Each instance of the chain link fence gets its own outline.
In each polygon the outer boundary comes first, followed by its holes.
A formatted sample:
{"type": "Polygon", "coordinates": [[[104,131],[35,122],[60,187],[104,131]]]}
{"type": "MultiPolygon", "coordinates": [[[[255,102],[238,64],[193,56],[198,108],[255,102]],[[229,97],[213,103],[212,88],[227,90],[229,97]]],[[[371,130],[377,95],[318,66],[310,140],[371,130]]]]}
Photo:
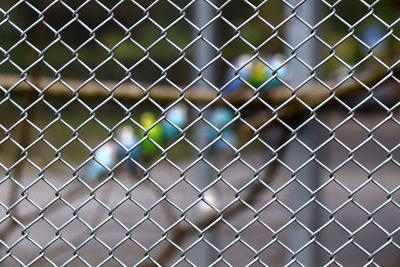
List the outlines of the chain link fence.
{"type": "Polygon", "coordinates": [[[400,73],[400,2],[396,0],[263,0],[1,0],[0,5],[0,114],[0,261],[2,266],[343,266],[400,266],[400,259],[399,121],[400,73]]]}

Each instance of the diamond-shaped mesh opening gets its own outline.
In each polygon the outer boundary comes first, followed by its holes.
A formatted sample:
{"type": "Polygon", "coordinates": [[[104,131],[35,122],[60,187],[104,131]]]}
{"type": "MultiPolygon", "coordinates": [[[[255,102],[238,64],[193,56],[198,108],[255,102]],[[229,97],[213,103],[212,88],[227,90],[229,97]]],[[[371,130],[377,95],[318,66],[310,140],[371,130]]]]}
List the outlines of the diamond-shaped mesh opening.
{"type": "Polygon", "coordinates": [[[336,12],[338,17],[339,17],[347,23],[351,25],[363,19],[363,18],[366,14],[368,11],[368,6],[366,5],[361,1],[357,1],[353,4],[348,3],[343,1],[338,1],[335,6],[340,7],[340,11],[336,12]],[[359,12],[357,12],[357,15],[350,11],[353,9],[359,9],[359,12]]]}
{"type": "Polygon", "coordinates": [[[77,49],[87,42],[89,38],[92,39],[90,35],[90,31],[84,24],[77,20],[72,20],[67,24],[63,25],[63,26],[60,30],[61,35],[61,40],[64,42],[73,49],[77,49]],[[76,31],[79,31],[80,35],[75,37],[75,35],[76,31]]]}
{"type": "Polygon", "coordinates": [[[132,255],[139,255],[142,253],[142,249],[139,246],[129,239],[125,240],[121,245],[120,243],[118,247],[114,252],[115,258],[116,258],[121,262],[126,265],[133,264],[137,261],[139,257],[135,256],[134,258],[132,255]],[[125,251],[130,251],[129,256],[127,252],[125,251]]]}
{"type": "Polygon", "coordinates": [[[254,253],[249,247],[239,241],[236,242],[230,246],[228,250],[226,250],[226,254],[229,255],[229,260],[227,260],[227,263],[231,265],[234,264],[238,264],[238,266],[245,266],[251,263],[254,253]],[[234,253],[235,250],[239,250],[241,251],[241,255],[235,254],[234,253]]]}
{"type": "Polygon", "coordinates": [[[132,39],[136,42],[141,46],[147,49],[159,39],[158,35],[159,36],[161,32],[161,29],[154,24],[151,20],[147,19],[142,19],[135,24],[132,30],[132,39]]]}
{"type": "Polygon", "coordinates": [[[126,36],[121,36],[124,37],[120,39],[120,34],[113,34],[108,39],[105,44],[107,44],[113,49],[114,57],[119,62],[126,68],[133,66],[140,58],[144,54],[142,49],[134,42],[128,38],[123,38],[126,36]]]}

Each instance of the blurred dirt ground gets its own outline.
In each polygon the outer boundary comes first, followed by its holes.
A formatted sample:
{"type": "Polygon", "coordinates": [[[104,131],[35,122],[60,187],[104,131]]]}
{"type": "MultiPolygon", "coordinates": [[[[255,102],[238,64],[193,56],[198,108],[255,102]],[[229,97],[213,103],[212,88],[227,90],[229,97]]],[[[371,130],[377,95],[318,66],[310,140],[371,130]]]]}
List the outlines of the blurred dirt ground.
{"type": "MultiPolygon", "coordinates": [[[[29,188],[25,199],[18,204],[22,217],[38,209],[32,203],[42,208],[51,205],[40,219],[37,214],[21,223],[29,226],[27,232],[21,232],[23,228],[19,226],[5,235],[4,242],[11,247],[9,256],[2,266],[14,266],[31,263],[38,257],[43,257],[32,265],[50,266],[44,257],[56,265],[61,265],[71,260],[71,266],[97,265],[106,262],[105,266],[134,265],[144,257],[144,252],[158,242],[163,236],[163,228],[170,226],[173,220],[181,219],[181,212],[176,207],[186,211],[185,220],[195,222],[205,216],[202,212],[215,212],[200,203],[189,209],[199,194],[190,183],[196,185],[196,166],[182,177],[178,171],[164,160],[151,171],[148,179],[139,182],[123,171],[100,187],[93,195],[89,195],[90,190],[78,181],[74,180],[60,192],[63,200],[55,200],[55,190],[72,178],[72,174],[65,170],[45,172],[41,178],[33,168],[26,167],[21,185],[29,188]],[[164,189],[169,188],[167,198],[175,207],[165,201],[155,205],[163,195],[155,183],[164,189]],[[127,195],[127,189],[133,187],[131,194],[127,195]],[[74,247],[80,250],[74,254],[74,247]],[[112,217],[108,214],[112,208],[112,217]]],[[[335,172],[333,176],[321,168],[321,184],[330,181],[316,196],[319,203],[318,213],[320,225],[327,225],[317,235],[317,241],[327,249],[319,249],[321,266],[334,259],[343,266],[361,266],[372,260],[380,266],[400,266],[400,236],[399,232],[400,218],[399,166],[392,160],[377,168],[388,156],[384,149],[371,140],[352,155],[359,165],[351,161],[335,172]],[[363,168],[377,169],[371,177],[363,168]],[[336,252],[334,258],[330,258],[327,250],[336,252]],[[368,259],[367,253],[375,253],[373,259],[368,259]]],[[[243,206],[236,216],[220,223],[219,227],[213,228],[213,237],[210,241],[218,249],[225,249],[223,259],[233,266],[244,266],[253,261],[257,251],[258,259],[269,266],[282,266],[290,260],[290,254],[284,246],[290,247],[293,236],[292,225],[285,225],[293,218],[288,208],[295,209],[303,203],[291,204],[292,184],[284,185],[291,179],[290,172],[282,167],[269,187],[279,191],[274,202],[272,193],[266,187],[253,206],[256,210],[263,208],[256,219],[252,210],[243,206]],[[272,231],[279,231],[275,237],[272,231]]],[[[211,189],[216,196],[215,209],[222,209],[235,199],[235,190],[239,190],[254,177],[254,173],[242,163],[237,162],[224,171],[222,177],[211,189]]],[[[356,123],[350,121],[336,131],[336,137],[352,149],[368,138],[366,131],[356,123]]],[[[336,142],[332,142],[321,153],[321,161],[330,168],[338,166],[351,155],[336,142]]],[[[391,149],[400,142],[396,123],[388,123],[374,131],[374,139],[391,149]]],[[[242,158],[256,168],[266,162],[266,153],[256,149],[243,154],[242,158]]],[[[10,180],[2,179],[0,185],[1,218],[5,218],[5,209],[10,192],[10,180]]],[[[380,114],[370,114],[359,118],[367,127],[373,127],[382,119],[380,114]]],[[[194,264],[199,261],[195,245],[184,258],[194,264]]],[[[156,258],[165,246],[165,240],[150,250],[149,256],[156,258]]],[[[328,118],[331,126],[343,121],[343,116],[333,115],[328,118]]],[[[182,246],[186,249],[196,238],[191,236],[182,246]]],[[[0,258],[7,255],[3,242],[0,246],[0,258]]],[[[180,252],[170,258],[170,264],[180,259],[180,252]]],[[[391,155],[398,163],[400,154],[396,151],[391,155]]],[[[179,166],[188,166],[190,162],[181,160],[179,166]]],[[[4,231],[6,221],[2,221],[0,230],[4,231]]],[[[179,266],[189,266],[188,262],[183,261],[179,266]]],[[[243,189],[241,196],[247,193],[251,189],[243,189]]],[[[306,220],[299,211],[297,217],[306,220]]],[[[95,188],[99,183],[88,185],[95,188]]],[[[260,261],[251,266],[260,266],[260,261]]],[[[226,262],[218,265],[225,266],[226,262]]]]}

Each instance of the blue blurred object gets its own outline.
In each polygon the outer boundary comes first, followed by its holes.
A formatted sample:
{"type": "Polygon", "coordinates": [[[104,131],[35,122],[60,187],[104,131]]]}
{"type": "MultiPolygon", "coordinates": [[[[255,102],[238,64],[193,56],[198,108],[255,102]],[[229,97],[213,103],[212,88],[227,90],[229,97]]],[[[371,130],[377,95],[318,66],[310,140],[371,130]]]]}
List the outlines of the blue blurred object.
{"type": "Polygon", "coordinates": [[[229,83],[228,84],[224,89],[222,93],[226,96],[232,94],[236,92],[241,88],[245,86],[244,80],[248,81],[248,80],[250,76],[251,66],[250,55],[245,54],[240,56],[235,60],[233,61],[233,65],[236,69],[237,70],[230,69],[227,74],[227,79],[226,77],[225,84],[229,83]],[[234,78],[237,74],[238,72],[239,78],[234,78]]]}
{"type": "Polygon", "coordinates": [[[274,76],[272,75],[273,71],[277,71],[277,76],[280,79],[275,78],[273,79],[266,84],[263,89],[268,90],[274,89],[275,88],[281,85],[283,83],[278,79],[283,80],[287,78],[287,71],[285,66],[282,66],[285,60],[284,61],[284,56],[281,54],[275,54],[267,59],[268,64],[272,67],[272,70],[270,70],[270,77],[274,76]]]}
{"type": "Polygon", "coordinates": [[[181,130],[185,128],[188,122],[188,114],[187,109],[185,105],[181,103],[176,105],[167,112],[166,117],[168,121],[164,120],[162,124],[163,132],[164,136],[164,140],[171,140],[175,139],[180,136],[181,132],[181,130]],[[179,129],[177,128],[175,127],[179,127],[179,129]]]}
{"type": "MultiPolygon", "coordinates": [[[[222,107],[218,107],[211,111],[210,119],[209,120],[211,124],[219,130],[223,129],[222,134],[222,138],[231,145],[235,145],[237,140],[236,135],[234,131],[234,127],[233,123],[229,124],[234,118],[234,114],[231,109],[222,107]],[[228,124],[230,125],[225,128],[224,127],[228,124]]],[[[228,145],[222,140],[218,140],[213,146],[216,150],[221,151],[226,151],[230,149],[228,145]]],[[[208,136],[207,138],[209,143],[216,139],[218,136],[218,132],[213,129],[208,130],[208,136]]]]}
{"type": "Polygon", "coordinates": [[[374,45],[385,35],[383,29],[380,27],[376,25],[372,24],[373,25],[369,25],[362,33],[362,39],[368,46],[372,46],[374,45]]]}
{"type": "Polygon", "coordinates": [[[85,180],[89,182],[100,179],[107,175],[109,171],[108,172],[107,168],[111,169],[114,165],[116,161],[116,149],[115,144],[108,142],[100,147],[94,154],[94,160],[91,161],[86,171],[83,176],[85,180]]]}
{"type": "Polygon", "coordinates": [[[131,159],[138,160],[141,154],[141,150],[139,146],[135,147],[135,146],[138,142],[138,139],[133,129],[130,126],[124,125],[117,133],[116,139],[122,144],[122,146],[120,145],[118,149],[118,159],[121,160],[127,157],[127,156],[129,152],[130,158],[126,160],[125,161],[123,165],[127,167],[131,174],[136,174],[137,172],[137,166],[131,160],[131,159]]]}

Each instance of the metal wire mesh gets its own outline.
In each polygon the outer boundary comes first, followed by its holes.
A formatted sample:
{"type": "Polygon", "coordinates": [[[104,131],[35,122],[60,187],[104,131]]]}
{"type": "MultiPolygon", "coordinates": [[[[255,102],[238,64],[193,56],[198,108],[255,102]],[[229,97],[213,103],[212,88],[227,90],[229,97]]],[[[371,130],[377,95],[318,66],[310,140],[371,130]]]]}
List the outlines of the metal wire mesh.
{"type": "Polygon", "coordinates": [[[0,261],[2,265],[99,266],[259,266],[299,265],[304,266],[349,266],[368,265],[397,266],[400,261],[399,125],[399,65],[400,31],[398,1],[260,0],[227,1],[197,0],[114,1],[100,0],[75,1],[71,0],[2,0],[0,4],[0,88],[3,96],[0,100],[0,261]]]}

